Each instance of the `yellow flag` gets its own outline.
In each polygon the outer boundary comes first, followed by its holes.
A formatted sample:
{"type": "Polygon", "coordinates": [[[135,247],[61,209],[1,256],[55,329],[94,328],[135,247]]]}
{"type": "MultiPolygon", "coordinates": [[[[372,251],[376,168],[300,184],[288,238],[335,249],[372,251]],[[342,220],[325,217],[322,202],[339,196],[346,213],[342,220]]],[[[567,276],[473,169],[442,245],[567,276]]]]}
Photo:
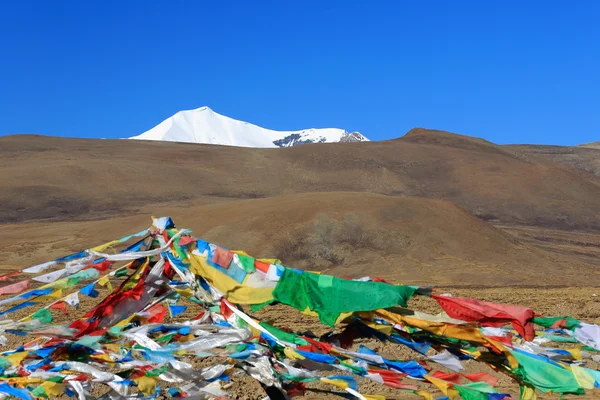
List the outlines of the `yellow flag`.
{"type": "Polygon", "coordinates": [[[63,297],[63,293],[62,289],[59,289],[55,291],[46,295],[45,297],[58,299],[63,297]]]}
{"type": "Polygon", "coordinates": [[[44,389],[47,395],[51,398],[55,396],[59,396],[65,392],[65,386],[63,383],[59,383],[50,381],[45,381],[45,382],[40,385],[44,388],[44,389]]]}
{"type": "Polygon", "coordinates": [[[521,386],[521,393],[520,400],[536,400],[537,396],[534,388],[530,386],[521,386]]]}
{"type": "Polygon", "coordinates": [[[386,400],[386,397],[381,395],[363,395],[364,398],[368,400],[386,400]]]}
{"type": "Polygon", "coordinates": [[[13,353],[5,356],[5,358],[9,360],[10,363],[16,366],[20,365],[23,360],[24,360],[29,353],[28,351],[23,351],[21,352],[13,353]]]}
{"type": "Polygon", "coordinates": [[[145,269],[149,262],[149,258],[146,258],[146,259],[137,269],[123,286],[122,292],[123,291],[124,291],[132,289],[137,285],[137,283],[141,277],[142,273],[145,269]]]}
{"type": "Polygon", "coordinates": [[[281,260],[273,258],[261,258],[256,260],[270,264],[281,264],[281,260]]]}
{"type": "Polygon", "coordinates": [[[595,389],[595,378],[590,374],[583,368],[575,364],[571,365],[571,369],[578,383],[582,388],[587,389],[595,389]]]}
{"type": "Polygon", "coordinates": [[[311,316],[318,317],[318,313],[317,313],[314,311],[310,310],[310,309],[307,305],[306,309],[305,309],[300,312],[306,315],[311,316]]]}
{"type": "Polygon", "coordinates": [[[113,343],[106,343],[108,344],[104,344],[103,346],[106,350],[111,352],[114,353],[120,353],[121,345],[113,343]]]}
{"type": "Polygon", "coordinates": [[[182,297],[188,298],[193,297],[193,293],[191,289],[189,288],[181,289],[175,288],[175,291],[179,293],[182,297]]]}
{"type": "Polygon", "coordinates": [[[387,335],[391,334],[393,330],[393,326],[389,325],[377,324],[373,322],[369,321],[365,321],[364,324],[373,329],[383,333],[387,335]]]}
{"type": "MultiPolygon", "coordinates": [[[[261,331],[257,329],[252,325],[248,325],[247,329],[248,328],[249,328],[252,334],[252,336],[260,336],[261,332],[261,331]]],[[[253,318],[250,319],[255,322],[256,324],[260,324],[258,323],[261,322],[253,318]]]]}
{"type": "Polygon", "coordinates": [[[106,286],[109,291],[112,291],[113,289],[108,276],[104,276],[97,282],[102,286],[106,286]]]}
{"type": "Polygon", "coordinates": [[[568,349],[564,349],[566,350],[571,354],[574,360],[583,360],[582,353],[581,355],[581,350],[578,348],[572,348],[568,349]]]}
{"type": "Polygon", "coordinates": [[[284,349],[284,353],[286,356],[288,358],[292,360],[297,360],[295,359],[302,360],[306,358],[289,347],[285,347],[284,349]]]}
{"type": "Polygon", "coordinates": [[[422,397],[426,400],[433,400],[433,398],[432,394],[429,393],[424,391],[418,391],[417,394],[422,397]]]}
{"type": "Polygon", "coordinates": [[[149,396],[154,394],[156,389],[156,380],[150,377],[146,376],[143,376],[137,379],[134,379],[138,386],[138,390],[146,396],[149,396]]]}
{"type": "Polygon", "coordinates": [[[8,382],[12,384],[16,384],[26,386],[32,384],[40,384],[44,382],[45,381],[41,378],[37,378],[28,376],[26,377],[20,377],[8,378],[8,382]]]}
{"type": "Polygon", "coordinates": [[[190,333],[190,334],[183,336],[181,336],[178,340],[178,342],[186,342],[195,339],[195,335],[190,333]]]}
{"type": "Polygon", "coordinates": [[[343,322],[346,319],[353,315],[353,312],[342,312],[338,317],[336,320],[336,324],[343,322]]]}
{"type": "Polygon", "coordinates": [[[482,344],[488,347],[491,346],[503,352],[507,358],[511,368],[516,369],[519,365],[516,359],[501,342],[493,340],[483,335],[479,329],[471,325],[458,325],[442,322],[435,322],[427,321],[412,317],[398,314],[392,312],[384,309],[379,309],[374,312],[361,312],[357,313],[360,317],[367,318],[380,317],[400,324],[412,326],[435,334],[439,336],[443,336],[470,341],[482,344]]]}
{"type": "Polygon", "coordinates": [[[101,353],[99,354],[95,354],[90,357],[92,357],[96,359],[103,360],[110,363],[110,362],[114,362],[113,361],[109,354],[105,353],[101,353]]]}
{"type": "Polygon", "coordinates": [[[347,382],[343,380],[332,380],[325,378],[321,378],[321,380],[322,382],[331,384],[338,387],[342,389],[345,389],[349,387],[348,382],[347,382]]]}
{"type": "Polygon", "coordinates": [[[434,377],[429,375],[425,375],[424,378],[436,386],[443,393],[451,400],[452,400],[458,396],[458,391],[451,386],[451,384],[443,380],[434,377]]]}
{"type": "MultiPolygon", "coordinates": [[[[273,287],[254,287],[245,283],[241,284],[235,280],[211,266],[207,262],[204,258],[192,254],[191,261],[190,271],[195,274],[201,276],[223,293],[227,293],[227,299],[234,304],[260,304],[273,300],[273,287]]],[[[250,274],[246,278],[244,282],[248,281],[250,274]]]]}
{"type": "Polygon", "coordinates": [[[131,315],[125,319],[124,319],[113,326],[120,326],[118,327],[125,326],[130,323],[130,322],[135,316],[135,314],[133,314],[131,315]]]}

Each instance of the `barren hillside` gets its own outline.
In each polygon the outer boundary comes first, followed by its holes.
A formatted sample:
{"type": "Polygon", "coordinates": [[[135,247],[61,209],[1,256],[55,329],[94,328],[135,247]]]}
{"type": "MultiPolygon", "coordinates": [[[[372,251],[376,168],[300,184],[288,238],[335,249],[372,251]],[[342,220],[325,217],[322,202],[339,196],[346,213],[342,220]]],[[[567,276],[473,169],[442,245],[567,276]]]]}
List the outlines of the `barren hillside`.
{"type": "MultiPolygon", "coordinates": [[[[585,173],[520,148],[498,146],[484,140],[438,131],[415,129],[402,138],[384,142],[318,144],[285,149],[255,149],[157,142],[68,139],[34,136],[0,137],[0,219],[3,227],[0,240],[8,250],[0,258],[3,269],[21,268],[106,241],[148,225],[148,215],[172,215],[180,227],[192,228],[196,234],[231,248],[242,248],[258,256],[278,256],[288,265],[353,276],[374,275],[405,282],[451,286],[548,285],[593,285],[598,279],[600,187],[585,173]]],[[[593,165],[597,160],[592,153],[580,162],[593,165]]]]}
{"type": "Polygon", "coordinates": [[[527,145],[509,145],[502,147],[508,150],[513,151],[517,154],[536,162],[561,166],[575,173],[579,173],[583,178],[588,179],[597,184],[600,184],[600,147],[568,146],[527,145]]]}
{"type": "Polygon", "coordinates": [[[318,144],[284,149],[253,149],[218,146],[132,141],[68,139],[34,136],[13,136],[0,138],[0,222],[14,222],[44,219],[58,220],[99,218],[125,214],[142,206],[174,201],[182,203],[201,200],[211,202],[229,199],[260,198],[286,194],[310,192],[362,192],[449,200],[477,216],[494,222],[585,230],[600,230],[600,187],[580,174],[555,164],[528,159],[500,146],[478,139],[436,131],[415,129],[402,138],[381,142],[318,144]]]}

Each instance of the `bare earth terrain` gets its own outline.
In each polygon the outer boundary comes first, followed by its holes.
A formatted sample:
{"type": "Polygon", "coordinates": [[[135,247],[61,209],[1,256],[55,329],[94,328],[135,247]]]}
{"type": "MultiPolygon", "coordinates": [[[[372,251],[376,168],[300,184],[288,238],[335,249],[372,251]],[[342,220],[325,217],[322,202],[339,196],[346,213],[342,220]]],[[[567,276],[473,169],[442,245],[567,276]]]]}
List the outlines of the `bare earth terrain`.
{"type": "MultiPolygon", "coordinates": [[[[282,149],[257,149],[136,141],[68,139],[27,135],[0,137],[0,272],[16,270],[106,242],[149,226],[151,216],[172,216],[178,227],[192,229],[195,236],[258,256],[281,258],[285,265],[354,277],[370,275],[404,283],[438,287],[442,291],[481,299],[533,307],[540,314],[569,316],[600,324],[600,148],[525,145],[501,146],[479,139],[437,131],[414,129],[400,139],[382,142],[318,144],[282,149]]],[[[257,315],[280,326],[317,331],[325,327],[276,306],[257,315]]],[[[369,382],[364,393],[380,393],[394,399],[397,393],[369,382]]],[[[248,388],[234,379],[240,398],[263,398],[248,394],[248,388]]],[[[424,311],[440,311],[421,299],[414,307],[424,311]]],[[[394,359],[414,358],[414,354],[392,354],[394,359]]],[[[318,386],[310,395],[311,399],[320,395],[318,386]]],[[[380,346],[382,353],[399,350],[380,346]]]]}

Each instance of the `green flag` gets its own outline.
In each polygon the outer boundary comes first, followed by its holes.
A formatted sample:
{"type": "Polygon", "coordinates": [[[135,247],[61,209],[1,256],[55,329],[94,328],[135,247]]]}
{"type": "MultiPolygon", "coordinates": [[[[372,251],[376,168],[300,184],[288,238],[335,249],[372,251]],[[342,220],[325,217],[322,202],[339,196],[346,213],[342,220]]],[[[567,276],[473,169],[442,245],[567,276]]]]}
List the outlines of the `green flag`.
{"type": "Polygon", "coordinates": [[[317,312],[322,323],[333,326],[340,314],[345,312],[368,311],[400,305],[405,306],[408,300],[416,291],[416,287],[394,285],[378,282],[348,280],[327,275],[304,272],[286,268],[273,292],[274,299],[302,311],[308,309],[317,312]]]}
{"type": "Polygon", "coordinates": [[[53,318],[51,313],[47,309],[43,308],[34,313],[31,318],[37,319],[44,323],[51,323],[53,318]]]}

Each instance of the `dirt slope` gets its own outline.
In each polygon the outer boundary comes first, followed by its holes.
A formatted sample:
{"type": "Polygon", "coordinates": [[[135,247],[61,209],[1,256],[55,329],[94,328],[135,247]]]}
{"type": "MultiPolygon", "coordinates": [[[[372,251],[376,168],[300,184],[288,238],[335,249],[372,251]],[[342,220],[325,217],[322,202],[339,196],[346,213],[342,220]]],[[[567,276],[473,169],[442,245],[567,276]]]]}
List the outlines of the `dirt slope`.
{"type": "Polygon", "coordinates": [[[81,250],[144,228],[150,223],[148,215],[171,215],[179,226],[193,229],[195,235],[233,249],[243,249],[256,256],[281,258],[286,265],[356,277],[373,275],[407,283],[453,286],[543,285],[586,284],[593,280],[600,282],[598,267],[575,257],[566,257],[520,242],[512,236],[446,201],[357,193],[304,193],[260,199],[234,200],[214,204],[162,205],[145,208],[139,211],[139,215],[92,221],[13,224],[0,232],[0,242],[5,244],[6,251],[0,254],[0,265],[5,269],[21,268],[81,250]]]}
{"type": "Polygon", "coordinates": [[[586,146],[558,146],[536,145],[507,145],[509,146],[501,146],[509,151],[513,151],[535,162],[558,165],[563,166],[567,169],[575,173],[579,173],[583,178],[590,179],[595,183],[600,184],[600,147],[586,146]]]}
{"type": "Polygon", "coordinates": [[[45,219],[99,218],[126,214],[143,206],[169,201],[219,201],[225,198],[260,198],[293,193],[347,191],[443,199],[454,202],[475,215],[494,222],[574,229],[600,230],[600,187],[579,174],[550,163],[535,162],[484,140],[437,131],[416,129],[399,139],[382,142],[323,144],[280,149],[253,149],[216,146],[115,140],[64,139],[34,136],[16,136],[0,138],[0,223],[45,219]]]}
{"type": "Polygon", "coordinates": [[[600,239],[600,186],[586,173],[512,147],[498,146],[484,140],[438,131],[415,129],[400,139],[382,142],[321,144],[282,149],[256,149],[139,141],[67,139],[32,136],[0,137],[0,241],[8,250],[0,256],[2,268],[19,268],[79,250],[147,226],[149,215],[172,215],[179,225],[224,246],[243,249],[259,256],[277,256],[290,265],[355,276],[374,275],[420,284],[463,285],[594,285],[598,280],[600,239]]]}
{"type": "Polygon", "coordinates": [[[580,147],[589,148],[600,149],[600,141],[596,142],[593,142],[582,144],[577,147],[580,147]]]}

